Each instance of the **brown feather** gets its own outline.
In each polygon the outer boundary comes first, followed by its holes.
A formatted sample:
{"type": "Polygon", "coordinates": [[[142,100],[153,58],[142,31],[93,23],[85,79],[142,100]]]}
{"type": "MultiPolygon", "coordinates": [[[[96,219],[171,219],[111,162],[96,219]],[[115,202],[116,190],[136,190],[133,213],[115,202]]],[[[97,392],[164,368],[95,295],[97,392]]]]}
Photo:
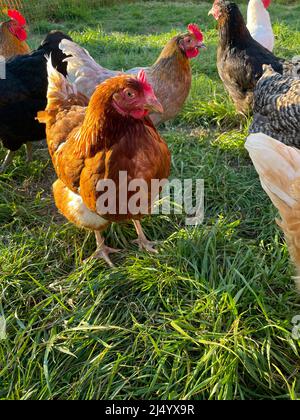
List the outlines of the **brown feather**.
{"type": "Polygon", "coordinates": [[[0,55],[4,57],[7,60],[15,56],[28,54],[31,51],[28,45],[25,41],[21,41],[14,35],[9,31],[8,26],[8,22],[3,22],[0,27],[0,55]]]}
{"type": "MultiPolygon", "coordinates": [[[[66,99],[73,97],[74,93],[66,80],[54,70],[51,78],[59,89],[56,94],[52,84],[47,111],[51,118],[43,113],[39,115],[47,124],[47,140],[55,169],[60,180],[67,189],[80,197],[86,207],[85,212],[97,213],[97,201],[101,194],[97,189],[99,181],[109,179],[115,181],[118,191],[120,187],[119,180],[119,171],[128,171],[128,183],[133,179],[144,179],[149,187],[152,179],[163,179],[168,178],[170,171],[170,154],[167,146],[156,130],[153,124],[148,118],[140,120],[120,115],[112,105],[112,97],[116,92],[129,86],[140,90],[140,84],[130,76],[124,75],[110,79],[99,86],[92,97],[87,108],[71,104],[76,102],[76,94],[70,102],[66,99]]],[[[70,205],[59,198],[59,194],[64,192],[65,201],[70,196],[70,192],[66,195],[65,191],[59,183],[55,188],[56,203],[61,212],[70,220],[74,222],[74,217],[82,223],[83,227],[90,228],[90,222],[86,222],[84,218],[76,218],[70,205]]],[[[101,215],[107,222],[129,220],[133,218],[130,213],[120,214],[119,209],[119,200],[117,199],[117,213],[113,215],[109,214],[101,215]]],[[[129,200],[134,193],[128,193],[129,200]]],[[[149,200],[149,211],[151,206],[151,200],[149,200]]],[[[134,217],[140,219],[142,214],[134,217]]],[[[92,219],[91,213],[87,220],[92,219]]],[[[151,198],[151,188],[148,196],[151,198]]]]}

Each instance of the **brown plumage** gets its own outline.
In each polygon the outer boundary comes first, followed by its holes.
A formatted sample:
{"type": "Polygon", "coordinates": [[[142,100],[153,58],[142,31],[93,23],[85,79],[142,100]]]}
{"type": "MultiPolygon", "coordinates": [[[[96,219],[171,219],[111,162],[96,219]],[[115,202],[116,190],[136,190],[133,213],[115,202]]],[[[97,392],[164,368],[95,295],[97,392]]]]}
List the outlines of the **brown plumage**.
{"type": "Polygon", "coordinates": [[[297,287],[300,293],[300,151],[291,147],[287,146],[276,140],[261,133],[250,135],[246,143],[246,147],[257,171],[260,177],[262,186],[280,213],[281,220],[276,221],[284,233],[290,253],[296,267],[298,276],[295,278],[297,287]]]}
{"type": "MultiPolygon", "coordinates": [[[[114,203],[116,211],[103,214],[103,208],[99,204],[103,193],[98,188],[104,180],[114,181],[117,193],[120,189],[119,172],[127,172],[129,181],[142,178],[149,188],[147,199],[149,204],[146,213],[151,210],[151,180],[168,178],[170,170],[170,154],[167,146],[148,118],[143,118],[146,109],[151,108],[160,110],[161,106],[155,97],[152,89],[144,92],[140,80],[132,76],[121,75],[111,79],[98,86],[87,107],[88,99],[83,95],[77,93],[77,89],[55,70],[49,62],[48,67],[49,81],[47,110],[39,113],[39,121],[46,123],[47,140],[51,157],[59,180],[54,185],[54,195],[57,207],[67,218],[78,226],[96,231],[98,249],[97,256],[103,258],[111,265],[108,254],[114,251],[104,246],[100,233],[112,222],[134,220],[139,236],[139,245],[150,251],[154,251],[141,230],[139,221],[145,213],[133,214],[127,209],[127,203],[121,203],[117,194],[114,203]],[[126,212],[119,211],[121,204],[126,206],[126,212]],[[133,100],[129,95],[137,95],[133,100]],[[119,106],[126,110],[121,112],[119,106]]],[[[128,192],[128,202],[135,192],[128,192]]]]}
{"type": "Polygon", "coordinates": [[[283,76],[273,70],[271,66],[264,66],[264,74],[257,84],[254,94],[254,117],[253,122],[250,128],[250,133],[257,133],[261,132],[288,145],[300,148],[300,79],[291,77],[283,76]]]}
{"type": "MultiPolygon", "coordinates": [[[[190,24],[188,28],[188,32],[177,36],[170,40],[164,48],[157,60],[151,67],[144,68],[148,81],[153,87],[156,96],[163,106],[164,112],[160,114],[158,113],[152,113],[150,117],[155,125],[175,118],[181,110],[189,94],[192,80],[192,76],[190,60],[199,54],[199,49],[204,48],[203,40],[203,36],[197,25],[190,24]]],[[[109,70],[97,64],[87,51],[76,44],[68,41],[63,41],[61,44],[62,51],[70,57],[66,60],[68,63],[68,74],[71,79],[76,85],[79,91],[90,97],[97,86],[105,80],[120,74],[120,72],[109,70]]],[[[135,68],[126,71],[126,74],[132,74],[137,75],[142,68],[135,68]]]]}
{"type": "MultiPolygon", "coordinates": [[[[156,96],[160,99],[164,109],[164,114],[155,114],[151,117],[154,124],[156,125],[175,118],[182,108],[189,94],[192,81],[192,74],[190,61],[185,54],[183,54],[178,45],[178,36],[168,43],[153,66],[147,69],[147,76],[154,88],[156,96]]],[[[137,74],[138,69],[134,69],[132,73],[137,74]]]]}
{"type": "Polygon", "coordinates": [[[17,20],[12,18],[7,21],[0,24],[0,55],[7,60],[15,56],[20,55],[28,54],[30,52],[30,48],[26,42],[24,38],[27,37],[25,29],[26,21],[19,12],[13,11],[9,11],[16,15],[17,20]]]}

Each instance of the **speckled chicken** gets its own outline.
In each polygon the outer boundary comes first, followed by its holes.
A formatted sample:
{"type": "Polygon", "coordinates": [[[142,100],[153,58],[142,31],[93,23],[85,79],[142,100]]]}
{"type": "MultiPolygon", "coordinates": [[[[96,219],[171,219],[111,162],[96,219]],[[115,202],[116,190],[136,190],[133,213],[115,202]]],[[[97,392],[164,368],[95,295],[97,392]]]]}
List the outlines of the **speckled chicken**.
{"type": "Polygon", "coordinates": [[[250,133],[257,133],[262,132],[288,145],[300,148],[300,79],[296,78],[283,76],[273,70],[271,66],[264,66],[264,73],[257,85],[254,94],[254,119],[250,129],[250,133]]]}
{"type": "MultiPolygon", "coordinates": [[[[164,109],[163,114],[152,113],[150,117],[155,125],[175,118],[181,110],[189,94],[192,80],[192,74],[190,62],[191,59],[197,57],[201,48],[205,48],[203,41],[203,35],[197,24],[190,24],[186,33],[178,35],[169,41],[153,66],[144,68],[148,80],[153,87],[155,94],[161,103],[164,109]]],[[[68,76],[75,84],[80,92],[89,97],[93,94],[97,85],[109,78],[120,74],[120,72],[107,69],[96,63],[87,51],[74,43],[64,40],[61,44],[62,51],[69,57],[66,61],[68,62],[68,76]]],[[[142,68],[133,68],[124,73],[137,75],[142,68]]]]}

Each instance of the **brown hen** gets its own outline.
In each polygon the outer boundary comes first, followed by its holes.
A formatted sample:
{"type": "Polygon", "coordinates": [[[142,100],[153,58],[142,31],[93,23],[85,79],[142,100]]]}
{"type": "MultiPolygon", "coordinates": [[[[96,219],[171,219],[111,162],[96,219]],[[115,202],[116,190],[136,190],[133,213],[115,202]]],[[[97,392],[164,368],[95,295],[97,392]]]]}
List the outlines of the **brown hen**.
{"type": "MultiPolygon", "coordinates": [[[[203,41],[203,35],[197,24],[189,24],[188,30],[185,34],[181,34],[171,39],[166,45],[157,60],[152,66],[143,68],[134,68],[126,71],[126,74],[132,74],[136,75],[143,69],[145,71],[147,78],[153,87],[155,94],[163,106],[165,112],[161,113],[150,113],[151,120],[156,125],[175,118],[181,110],[189,94],[192,81],[192,74],[190,60],[198,56],[200,49],[205,48],[203,41]]],[[[68,62],[68,75],[75,83],[79,91],[90,97],[97,86],[105,80],[121,73],[119,72],[107,69],[95,62],[88,52],[75,43],[68,41],[61,42],[61,49],[68,57],[66,61],[68,62]]]]}
{"type": "Polygon", "coordinates": [[[138,242],[141,248],[155,252],[151,244],[144,235],[139,220],[152,209],[153,202],[152,179],[161,180],[168,178],[170,170],[170,154],[167,146],[146,115],[151,111],[162,112],[162,107],[156,98],[151,86],[147,82],[143,71],[138,77],[122,75],[110,79],[98,86],[89,103],[84,95],[77,93],[76,86],[72,85],[59,73],[54,69],[49,60],[48,67],[49,82],[48,95],[48,105],[46,111],[39,113],[39,121],[46,123],[47,141],[54,166],[59,179],[53,186],[56,205],[66,218],[80,227],[95,231],[98,248],[95,256],[105,259],[108,264],[112,266],[109,254],[116,251],[105,246],[101,233],[111,222],[133,220],[138,234],[138,242]],[[145,182],[148,207],[145,211],[133,214],[127,205],[136,192],[129,191],[128,186],[131,181],[141,179],[145,182]],[[113,182],[116,194],[109,193],[108,200],[111,205],[105,212],[102,200],[105,193],[102,187],[107,181],[113,182]],[[123,201],[119,196],[119,191],[125,182],[127,196],[123,201]],[[127,179],[121,176],[126,171],[127,179]]]}

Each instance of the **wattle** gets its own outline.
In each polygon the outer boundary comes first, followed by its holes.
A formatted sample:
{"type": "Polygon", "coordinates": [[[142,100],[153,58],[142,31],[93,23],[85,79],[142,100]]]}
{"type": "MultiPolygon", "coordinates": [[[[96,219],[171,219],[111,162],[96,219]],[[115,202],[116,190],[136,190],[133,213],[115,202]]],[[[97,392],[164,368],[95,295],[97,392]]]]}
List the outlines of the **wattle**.
{"type": "Polygon", "coordinates": [[[15,34],[17,38],[21,41],[25,41],[27,39],[27,35],[26,31],[22,28],[20,28],[16,30],[15,34]]]}
{"type": "Polygon", "coordinates": [[[131,116],[136,119],[141,119],[145,117],[149,114],[149,111],[144,109],[140,109],[142,110],[135,110],[130,113],[131,116]]]}
{"type": "Polygon", "coordinates": [[[198,48],[192,48],[194,49],[190,49],[186,51],[186,54],[189,59],[190,59],[194,58],[198,56],[199,52],[198,48]]]}

